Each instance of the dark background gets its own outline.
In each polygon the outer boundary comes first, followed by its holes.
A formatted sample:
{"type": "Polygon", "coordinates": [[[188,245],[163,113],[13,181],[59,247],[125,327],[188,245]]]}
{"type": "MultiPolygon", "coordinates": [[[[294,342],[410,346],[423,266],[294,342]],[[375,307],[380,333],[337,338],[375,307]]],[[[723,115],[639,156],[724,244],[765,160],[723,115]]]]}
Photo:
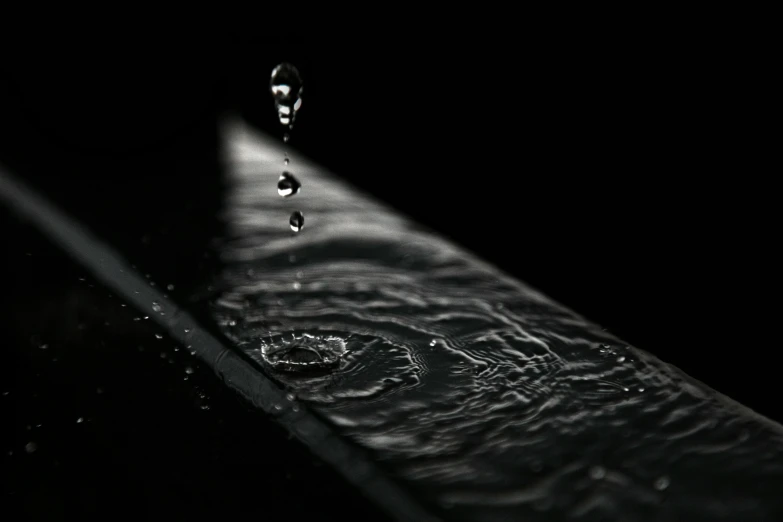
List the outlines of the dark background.
{"type": "MultiPolygon", "coordinates": [[[[281,60],[299,66],[306,88],[290,144],[346,179],[612,331],[732,397],[780,420],[780,407],[773,401],[778,373],[773,361],[777,346],[774,317],[763,298],[772,292],[773,253],[777,237],[768,181],[756,177],[772,173],[758,159],[770,140],[764,137],[763,81],[747,50],[704,39],[673,41],[664,33],[644,44],[621,39],[598,45],[598,38],[554,34],[539,39],[514,42],[412,40],[344,45],[267,43],[245,38],[217,44],[183,41],[144,47],[89,44],[82,48],[62,40],[22,58],[5,48],[0,96],[0,159],[25,175],[56,184],[59,198],[69,198],[70,175],[99,176],[105,186],[114,176],[146,183],[151,200],[181,188],[190,160],[193,184],[209,184],[211,171],[202,164],[215,159],[203,149],[216,146],[214,121],[228,111],[237,111],[263,130],[281,136],[267,84],[270,71],[281,60]],[[167,180],[166,170],[152,165],[178,165],[176,181],[167,180]]],[[[117,201],[117,222],[149,219],[137,204],[117,201]]],[[[106,200],[106,192],[88,195],[81,183],[71,196],[83,199],[106,200]]]]}

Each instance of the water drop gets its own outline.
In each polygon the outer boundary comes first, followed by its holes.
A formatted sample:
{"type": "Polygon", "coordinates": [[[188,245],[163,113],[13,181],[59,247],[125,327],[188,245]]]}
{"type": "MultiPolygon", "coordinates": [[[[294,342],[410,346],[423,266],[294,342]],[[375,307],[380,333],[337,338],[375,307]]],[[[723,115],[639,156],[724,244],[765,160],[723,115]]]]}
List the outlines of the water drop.
{"type": "Polygon", "coordinates": [[[303,228],[304,222],[304,217],[301,211],[294,211],[291,215],[289,221],[291,229],[295,232],[299,232],[303,228]]]}
{"type": "Polygon", "coordinates": [[[622,363],[627,359],[623,356],[621,356],[617,358],[617,362],[620,363],[622,363]]]}
{"type": "Polygon", "coordinates": [[[287,157],[285,157],[284,161],[284,165],[288,166],[290,162],[289,158],[287,157]]]}
{"type": "Polygon", "coordinates": [[[301,283],[300,283],[297,281],[292,284],[293,289],[298,291],[299,290],[301,289],[301,283]]]}
{"type": "Polygon", "coordinates": [[[185,368],[185,373],[188,374],[193,374],[194,371],[192,367],[189,366],[185,368]]]}
{"type": "Polygon", "coordinates": [[[645,390],[645,388],[644,387],[640,387],[637,389],[639,393],[643,393],[645,390]]]}
{"type": "Polygon", "coordinates": [[[155,334],[155,338],[159,340],[162,340],[163,338],[163,336],[159,334],[155,334]]]}
{"type": "Polygon", "coordinates": [[[284,143],[288,143],[290,141],[290,137],[289,133],[284,133],[283,138],[284,143]]]}
{"type": "Polygon", "coordinates": [[[289,197],[298,193],[301,188],[301,184],[291,173],[284,171],[279,178],[277,187],[278,189],[278,194],[283,197],[289,197]]]}
{"type": "Polygon", "coordinates": [[[662,476],[657,479],[654,484],[655,489],[659,491],[662,491],[668,488],[670,484],[670,481],[668,477],[664,476],[662,476]]]}
{"type": "Polygon", "coordinates": [[[606,477],[606,469],[600,466],[593,466],[589,471],[590,477],[595,480],[600,480],[606,477]]]}
{"type": "Polygon", "coordinates": [[[296,113],[301,108],[302,81],[298,71],[294,66],[288,63],[282,63],[273,69],[270,80],[270,90],[274,99],[278,113],[278,117],[281,124],[291,126],[294,121],[296,113]]]}
{"type": "Polygon", "coordinates": [[[162,307],[161,306],[158,302],[154,301],[152,303],[152,310],[157,313],[161,312],[162,311],[162,307]]]}
{"type": "Polygon", "coordinates": [[[80,424],[83,423],[84,420],[83,417],[79,417],[76,422],[78,423],[76,424],[80,424]]]}
{"type": "Polygon", "coordinates": [[[25,449],[27,453],[31,453],[35,452],[38,448],[37,444],[34,442],[30,442],[26,444],[25,449]]]}
{"type": "Polygon", "coordinates": [[[294,401],[295,399],[295,397],[293,393],[289,393],[286,395],[286,399],[289,401],[294,401]]]}

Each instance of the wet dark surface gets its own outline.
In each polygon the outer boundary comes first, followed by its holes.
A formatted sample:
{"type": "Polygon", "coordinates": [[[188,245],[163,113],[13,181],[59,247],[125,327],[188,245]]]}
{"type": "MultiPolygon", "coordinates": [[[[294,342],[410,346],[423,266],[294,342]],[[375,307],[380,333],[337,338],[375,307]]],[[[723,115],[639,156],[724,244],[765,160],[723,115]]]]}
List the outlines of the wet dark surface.
{"type": "MultiPolygon", "coordinates": [[[[3,209],[0,221],[6,244],[4,259],[9,278],[2,289],[3,363],[0,367],[0,415],[4,420],[0,443],[0,509],[15,520],[66,520],[114,517],[119,513],[145,520],[181,520],[252,517],[268,518],[284,504],[287,516],[373,520],[385,518],[357,492],[266,416],[239,398],[182,346],[147,318],[153,311],[137,311],[112,294],[30,227],[3,209]]],[[[95,226],[122,244],[135,246],[141,266],[165,252],[176,271],[161,272],[161,286],[178,285],[167,291],[175,300],[187,290],[187,282],[207,270],[208,264],[184,263],[178,255],[190,258],[188,228],[166,229],[163,225],[177,226],[176,214],[139,215],[137,220],[95,221],[95,226]],[[176,250],[164,248],[167,230],[177,233],[176,250]],[[132,233],[118,225],[129,222],[132,233]]],[[[131,211],[136,201],[117,197],[115,211],[131,211]]],[[[175,196],[153,191],[150,200],[175,196]]],[[[204,244],[197,242],[190,245],[203,255],[204,244]]],[[[194,195],[185,189],[176,192],[182,197],[194,195]]],[[[100,184],[100,176],[86,178],[100,184]]],[[[78,183],[72,176],[63,183],[78,183]]],[[[82,213],[99,212],[93,207],[82,213]]]]}
{"type": "Polygon", "coordinates": [[[227,239],[220,248],[223,263],[214,317],[226,336],[301,400],[331,420],[346,437],[369,450],[401,480],[412,485],[420,501],[447,520],[780,520],[783,512],[778,493],[783,487],[783,428],[722,395],[644,351],[640,350],[422,228],[346,187],[319,167],[293,156],[291,163],[303,182],[303,192],[293,201],[273,197],[281,153],[271,140],[233,130],[226,203],[227,239]],[[346,353],[336,371],[326,374],[274,372],[267,356],[306,336],[320,340],[324,353],[330,353],[335,339],[343,339],[346,353]],[[310,228],[295,236],[286,229],[285,214],[293,203],[310,216],[310,228]]]}

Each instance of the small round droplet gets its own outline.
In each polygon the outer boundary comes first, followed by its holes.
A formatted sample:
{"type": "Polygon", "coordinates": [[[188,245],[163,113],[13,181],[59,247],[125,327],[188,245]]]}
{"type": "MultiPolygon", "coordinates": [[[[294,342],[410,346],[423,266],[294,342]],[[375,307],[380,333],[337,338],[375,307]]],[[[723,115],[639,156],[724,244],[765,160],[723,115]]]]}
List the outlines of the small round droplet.
{"type": "Polygon", "coordinates": [[[185,373],[188,374],[193,374],[194,371],[192,367],[189,366],[185,368],[185,373]]]}
{"type": "Polygon", "coordinates": [[[623,356],[621,356],[617,358],[617,362],[620,363],[622,363],[627,359],[623,356]]]}
{"type": "Polygon", "coordinates": [[[304,225],[304,217],[301,211],[294,211],[291,215],[289,221],[290,226],[292,231],[296,232],[300,232],[304,225]]]}
{"type": "Polygon", "coordinates": [[[288,63],[282,63],[275,67],[272,72],[270,80],[270,90],[274,99],[278,113],[278,117],[281,124],[290,126],[293,124],[297,111],[301,108],[302,81],[299,72],[294,66],[288,63]]]}
{"type": "Polygon", "coordinates": [[[159,340],[162,340],[163,338],[163,336],[159,334],[155,334],[155,338],[159,340]]]}
{"type": "Polygon", "coordinates": [[[79,417],[76,421],[77,424],[79,424],[83,423],[84,420],[83,417],[79,417]]]}
{"type": "Polygon", "coordinates": [[[293,283],[292,284],[293,289],[298,291],[299,290],[301,289],[301,283],[300,283],[297,281],[293,283]]]}
{"type": "Polygon", "coordinates": [[[295,399],[295,397],[293,393],[289,393],[286,395],[286,399],[289,401],[294,401],[295,399]]]}
{"type": "Polygon", "coordinates": [[[275,410],[280,411],[283,409],[282,405],[278,404],[275,404],[274,407],[275,410]]]}
{"type": "Polygon", "coordinates": [[[172,284],[168,284],[167,286],[167,290],[169,291],[173,291],[175,288],[176,287],[172,284]]]}
{"type": "Polygon", "coordinates": [[[161,312],[162,311],[162,307],[161,306],[158,302],[154,301],[152,303],[152,310],[157,313],[161,312]]]}
{"type": "Polygon", "coordinates": [[[284,133],[283,138],[284,143],[288,143],[290,141],[290,137],[289,133],[284,133]]]}
{"type": "Polygon", "coordinates": [[[30,442],[26,444],[25,449],[27,453],[32,453],[36,451],[38,449],[38,445],[34,442],[30,442]]]}
{"type": "Polygon", "coordinates": [[[637,390],[639,393],[643,393],[645,390],[645,388],[643,387],[638,387],[637,390]]]}
{"type": "Polygon", "coordinates": [[[185,334],[189,334],[191,331],[191,329],[187,328],[185,328],[184,331],[185,334]]]}
{"type": "Polygon", "coordinates": [[[668,488],[670,484],[670,482],[669,478],[665,476],[661,476],[655,481],[654,486],[656,490],[661,491],[662,491],[668,488]]]}
{"type": "Polygon", "coordinates": [[[601,466],[593,466],[589,471],[590,477],[595,480],[600,480],[606,477],[606,469],[601,466]]]}
{"type": "Polygon", "coordinates": [[[301,188],[301,184],[290,172],[284,171],[279,178],[277,187],[279,195],[283,197],[289,197],[297,194],[301,188]]]}

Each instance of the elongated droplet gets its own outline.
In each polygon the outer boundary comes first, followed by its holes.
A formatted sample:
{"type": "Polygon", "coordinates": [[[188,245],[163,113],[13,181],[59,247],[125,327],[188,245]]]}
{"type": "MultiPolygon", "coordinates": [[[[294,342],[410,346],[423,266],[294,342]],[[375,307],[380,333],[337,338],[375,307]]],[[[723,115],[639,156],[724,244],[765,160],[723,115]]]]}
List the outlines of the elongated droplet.
{"type": "Polygon", "coordinates": [[[299,232],[303,228],[304,222],[304,217],[301,211],[295,211],[291,214],[289,222],[291,229],[295,232],[299,232]]]}
{"type": "Polygon", "coordinates": [[[301,183],[288,171],[283,172],[278,181],[278,192],[281,197],[289,197],[298,193],[301,188],[301,183]]]}
{"type": "Polygon", "coordinates": [[[296,113],[301,106],[302,85],[302,81],[298,71],[294,66],[288,63],[282,63],[275,67],[272,72],[270,82],[270,90],[274,99],[277,110],[280,123],[289,127],[293,125],[296,113]]]}

